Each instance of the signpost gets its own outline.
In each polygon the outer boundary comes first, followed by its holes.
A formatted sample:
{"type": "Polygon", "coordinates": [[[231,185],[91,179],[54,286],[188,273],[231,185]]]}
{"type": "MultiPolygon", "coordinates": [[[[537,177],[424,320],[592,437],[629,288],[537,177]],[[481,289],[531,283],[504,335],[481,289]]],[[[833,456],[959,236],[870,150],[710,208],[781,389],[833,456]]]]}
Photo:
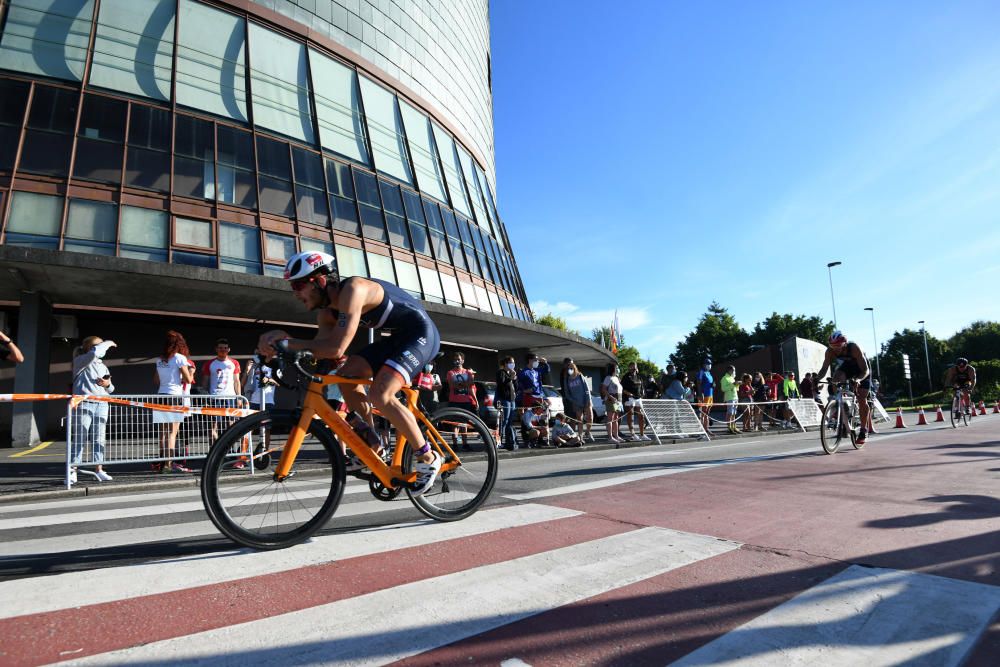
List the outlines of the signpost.
{"type": "Polygon", "coordinates": [[[911,408],[914,406],[912,391],[911,374],[909,362],[909,356],[906,354],[902,354],[904,377],[907,381],[909,393],[911,408]]]}

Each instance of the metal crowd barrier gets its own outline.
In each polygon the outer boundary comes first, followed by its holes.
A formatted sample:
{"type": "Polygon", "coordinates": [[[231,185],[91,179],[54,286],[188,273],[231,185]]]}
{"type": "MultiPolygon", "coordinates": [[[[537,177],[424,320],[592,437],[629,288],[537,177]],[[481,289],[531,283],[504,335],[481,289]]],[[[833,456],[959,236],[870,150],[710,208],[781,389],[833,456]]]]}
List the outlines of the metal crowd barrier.
{"type": "Polygon", "coordinates": [[[661,437],[696,437],[707,440],[710,438],[692,404],[685,400],[659,399],[642,399],[643,412],[659,445],[661,437]]]}
{"type": "Polygon", "coordinates": [[[823,411],[819,404],[812,398],[795,398],[786,400],[788,407],[794,416],[799,425],[800,429],[804,432],[810,427],[819,427],[821,424],[823,411]]]}
{"type": "Polygon", "coordinates": [[[247,397],[202,395],[184,396],[156,395],[116,395],[107,397],[72,397],[68,403],[66,425],[66,462],[65,477],[66,489],[71,487],[71,469],[76,467],[78,473],[97,475],[81,466],[110,465],[130,463],[152,463],[169,460],[182,461],[205,458],[213,441],[240,417],[251,413],[247,397]],[[178,424],[174,453],[168,455],[166,440],[173,424],[178,424]]]}

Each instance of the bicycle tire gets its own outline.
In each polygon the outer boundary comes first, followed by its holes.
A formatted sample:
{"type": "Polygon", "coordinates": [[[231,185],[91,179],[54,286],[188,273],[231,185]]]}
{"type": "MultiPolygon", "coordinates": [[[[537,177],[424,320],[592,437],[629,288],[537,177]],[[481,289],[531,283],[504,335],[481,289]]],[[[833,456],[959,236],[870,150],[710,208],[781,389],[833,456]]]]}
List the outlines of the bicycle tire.
{"type": "Polygon", "coordinates": [[[839,402],[832,400],[827,403],[823,413],[820,432],[821,445],[826,454],[831,455],[835,453],[839,449],[843,425],[839,411],[839,402]]]}
{"type": "Polygon", "coordinates": [[[859,406],[855,400],[850,412],[850,437],[853,447],[857,450],[863,449],[866,443],[863,441],[860,445],[858,442],[860,435],[860,431],[861,423],[860,419],[859,406]]]}
{"type": "Polygon", "coordinates": [[[960,419],[961,407],[961,402],[960,397],[956,395],[953,399],[950,412],[950,419],[952,428],[957,428],[960,419]]]}
{"type": "MultiPolygon", "coordinates": [[[[470,516],[486,501],[495,483],[498,472],[498,459],[495,441],[490,430],[478,416],[459,408],[442,408],[429,418],[436,430],[446,439],[451,438],[456,424],[465,436],[462,440],[468,448],[458,446],[457,441],[452,447],[461,458],[462,465],[448,473],[441,474],[431,489],[416,498],[408,488],[407,493],[415,507],[426,516],[439,521],[457,521],[470,516]]],[[[409,473],[415,463],[415,455],[408,442],[403,450],[402,467],[404,472],[409,473]]]]}
{"type": "Polygon", "coordinates": [[[256,455],[250,466],[236,467],[245,436],[259,433],[261,427],[270,428],[272,442],[284,440],[299,420],[299,414],[260,412],[241,419],[223,433],[210,449],[202,475],[201,494],[206,511],[214,525],[227,537],[241,546],[264,550],[285,548],[304,541],[325,525],[340,503],[345,483],[345,467],[343,454],[333,435],[323,423],[313,420],[292,469],[292,475],[279,482],[268,471],[251,475],[250,470],[256,463],[256,455]]]}

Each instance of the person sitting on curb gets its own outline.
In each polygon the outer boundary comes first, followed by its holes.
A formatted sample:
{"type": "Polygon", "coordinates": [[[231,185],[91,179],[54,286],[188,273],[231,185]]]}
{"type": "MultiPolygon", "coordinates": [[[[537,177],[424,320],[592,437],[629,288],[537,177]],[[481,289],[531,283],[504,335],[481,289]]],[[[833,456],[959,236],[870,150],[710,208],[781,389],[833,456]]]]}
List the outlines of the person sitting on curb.
{"type": "Polygon", "coordinates": [[[579,435],[567,421],[565,414],[560,412],[556,415],[552,429],[552,439],[556,447],[578,447],[582,445],[579,435]]]}
{"type": "Polygon", "coordinates": [[[522,419],[522,439],[529,448],[538,448],[544,445],[548,437],[548,428],[544,414],[545,408],[541,405],[537,405],[532,408],[525,409],[522,419]]]}

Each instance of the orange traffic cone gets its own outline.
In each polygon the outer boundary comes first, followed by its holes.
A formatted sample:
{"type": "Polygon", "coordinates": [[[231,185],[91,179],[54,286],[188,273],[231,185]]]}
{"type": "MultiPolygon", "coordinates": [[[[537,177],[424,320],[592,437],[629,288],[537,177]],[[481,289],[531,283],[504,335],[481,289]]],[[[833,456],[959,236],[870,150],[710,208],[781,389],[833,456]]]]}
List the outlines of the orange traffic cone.
{"type": "Polygon", "coordinates": [[[897,408],[896,424],[895,424],[894,428],[906,428],[906,427],[903,421],[903,417],[902,413],[901,408],[897,408]]]}
{"type": "Polygon", "coordinates": [[[979,414],[982,415],[986,415],[987,413],[985,407],[984,401],[980,400],[979,410],[979,414]]]}
{"type": "Polygon", "coordinates": [[[1000,413],[1000,399],[998,399],[997,403],[994,405],[993,414],[997,414],[1000,413]]]}
{"type": "Polygon", "coordinates": [[[935,422],[944,422],[944,417],[943,412],[941,406],[937,406],[937,414],[935,420],[935,422]]]}
{"type": "Polygon", "coordinates": [[[917,425],[927,425],[927,422],[925,416],[924,410],[921,408],[918,413],[918,420],[917,425]]]}

